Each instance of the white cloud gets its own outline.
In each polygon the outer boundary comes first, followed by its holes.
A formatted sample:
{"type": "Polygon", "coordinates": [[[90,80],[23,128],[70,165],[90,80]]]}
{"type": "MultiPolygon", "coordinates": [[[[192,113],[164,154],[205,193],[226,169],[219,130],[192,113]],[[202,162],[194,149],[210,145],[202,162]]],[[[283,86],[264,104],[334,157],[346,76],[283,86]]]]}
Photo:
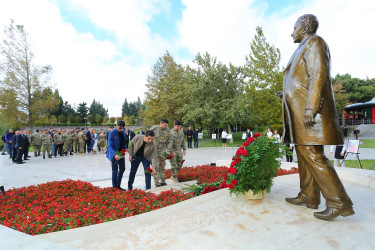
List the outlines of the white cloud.
{"type": "Polygon", "coordinates": [[[361,0],[357,1],[345,0],[328,1],[324,0],[306,1],[300,6],[288,6],[270,16],[264,14],[268,5],[259,1],[247,0],[233,1],[229,2],[224,0],[196,1],[183,0],[186,6],[180,26],[181,38],[180,42],[194,53],[207,51],[212,55],[224,62],[232,62],[241,66],[250,50],[250,43],[254,36],[256,25],[261,25],[268,41],[276,47],[280,48],[282,57],[281,66],[285,66],[290,57],[297,46],[293,42],[290,35],[295,22],[299,16],[309,13],[315,14],[321,23],[318,33],[326,40],[331,50],[332,64],[332,75],[348,73],[356,77],[375,77],[375,59],[375,34],[371,31],[375,22],[375,2],[371,0],[361,0]]]}

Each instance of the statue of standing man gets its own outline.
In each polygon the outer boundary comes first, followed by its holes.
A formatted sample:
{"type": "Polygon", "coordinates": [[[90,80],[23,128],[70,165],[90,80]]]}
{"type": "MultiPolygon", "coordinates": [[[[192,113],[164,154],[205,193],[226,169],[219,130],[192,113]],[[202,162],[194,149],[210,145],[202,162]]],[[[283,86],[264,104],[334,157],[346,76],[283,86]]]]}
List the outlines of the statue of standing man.
{"type": "Polygon", "coordinates": [[[300,192],[296,198],[286,198],[287,202],[296,205],[302,205],[316,210],[320,203],[320,191],[326,200],[327,208],[323,211],[314,213],[315,218],[330,220],[340,216],[348,216],[354,214],[353,204],[330,161],[325,157],[323,145],[337,145],[344,144],[336,112],[330,76],[330,54],[328,46],[324,40],[316,34],[318,27],[318,20],[314,15],[308,14],[300,17],[295,24],[292,36],[295,43],[300,43],[289,61],[284,72],[283,89],[283,101],[284,143],[295,143],[298,160],[300,183],[300,192]]]}

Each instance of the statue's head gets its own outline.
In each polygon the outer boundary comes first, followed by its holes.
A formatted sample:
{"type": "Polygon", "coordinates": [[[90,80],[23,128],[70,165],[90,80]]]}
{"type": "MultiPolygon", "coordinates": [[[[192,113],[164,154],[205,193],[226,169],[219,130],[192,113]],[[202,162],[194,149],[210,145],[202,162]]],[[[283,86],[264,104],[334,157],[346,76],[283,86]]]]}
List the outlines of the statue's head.
{"type": "Polygon", "coordinates": [[[311,14],[306,14],[300,17],[299,17],[294,27],[294,32],[290,35],[292,36],[295,43],[300,43],[303,39],[304,37],[315,34],[318,28],[319,24],[318,20],[316,16],[311,14]]]}

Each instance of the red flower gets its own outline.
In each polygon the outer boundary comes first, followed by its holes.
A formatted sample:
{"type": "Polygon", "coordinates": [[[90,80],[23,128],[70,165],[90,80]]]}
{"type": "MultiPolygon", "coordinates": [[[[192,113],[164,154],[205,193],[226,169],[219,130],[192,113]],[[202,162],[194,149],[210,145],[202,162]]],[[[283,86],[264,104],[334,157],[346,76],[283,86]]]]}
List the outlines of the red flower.
{"type": "Polygon", "coordinates": [[[233,169],[232,167],[230,173],[232,174],[236,174],[237,173],[237,169],[233,167],[233,169]]]}
{"type": "Polygon", "coordinates": [[[125,156],[125,152],[120,153],[124,156],[125,156]]]}
{"type": "Polygon", "coordinates": [[[166,158],[167,160],[168,158],[168,160],[173,158],[173,156],[172,155],[168,155],[166,158]]]}
{"type": "Polygon", "coordinates": [[[244,147],[242,146],[240,147],[239,147],[236,153],[236,154],[240,154],[243,149],[244,151],[244,147]]]}
{"type": "Polygon", "coordinates": [[[229,189],[233,189],[235,187],[231,184],[229,184],[227,185],[229,189]]]}
{"type": "Polygon", "coordinates": [[[235,161],[235,162],[237,165],[240,161],[241,163],[241,158],[239,156],[235,161]]]}
{"type": "Polygon", "coordinates": [[[235,179],[231,180],[231,182],[232,185],[237,185],[238,183],[239,182],[235,179]]]}
{"type": "Polygon", "coordinates": [[[243,150],[242,152],[241,150],[241,155],[244,156],[245,156],[249,153],[248,152],[247,150],[243,150]]]}
{"type": "Polygon", "coordinates": [[[227,180],[228,178],[228,173],[226,173],[224,177],[224,180],[227,180]]]}
{"type": "Polygon", "coordinates": [[[220,189],[225,188],[227,188],[228,187],[226,182],[224,180],[220,185],[220,189]]]}
{"type": "Polygon", "coordinates": [[[125,153],[127,150],[126,149],[122,149],[122,153],[125,153]]]}
{"type": "Polygon", "coordinates": [[[230,167],[232,167],[236,165],[236,161],[232,161],[230,167]]]}
{"type": "MultiPolygon", "coordinates": [[[[253,142],[254,140],[254,138],[253,137],[249,137],[247,140],[247,141],[249,144],[253,142]]],[[[254,137],[256,138],[255,135],[254,137]]]]}
{"type": "Polygon", "coordinates": [[[262,134],[259,133],[257,133],[252,136],[255,138],[256,138],[260,136],[262,134]]]}
{"type": "Polygon", "coordinates": [[[244,142],[242,145],[245,147],[247,147],[249,144],[249,142],[244,142]]]}
{"type": "Polygon", "coordinates": [[[150,168],[152,167],[148,167],[147,170],[149,173],[152,173],[153,171],[154,170],[150,168]]]}
{"type": "Polygon", "coordinates": [[[182,164],[186,161],[184,160],[183,160],[179,163],[182,164]]]}

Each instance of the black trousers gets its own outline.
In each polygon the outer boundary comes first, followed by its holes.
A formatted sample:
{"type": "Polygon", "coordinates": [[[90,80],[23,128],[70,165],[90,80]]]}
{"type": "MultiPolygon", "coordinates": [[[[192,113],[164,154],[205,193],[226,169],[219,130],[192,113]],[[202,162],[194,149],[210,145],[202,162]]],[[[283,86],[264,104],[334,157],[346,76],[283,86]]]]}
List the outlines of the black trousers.
{"type": "Polygon", "coordinates": [[[26,146],[24,150],[24,159],[27,159],[29,150],[29,146],[26,146]]]}
{"type": "Polygon", "coordinates": [[[12,148],[12,161],[15,162],[17,157],[17,149],[16,148],[12,148]]]}
{"type": "Polygon", "coordinates": [[[17,155],[16,162],[22,162],[22,157],[24,153],[24,149],[22,147],[21,149],[17,149],[17,155]]]}
{"type": "Polygon", "coordinates": [[[56,156],[57,155],[57,151],[61,157],[62,154],[63,146],[63,145],[64,144],[56,144],[55,149],[54,155],[56,156]]]}
{"type": "Polygon", "coordinates": [[[192,148],[192,139],[188,139],[188,148],[192,148]]]}
{"type": "Polygon", "coordinates": [[[198,148],[198,141],[200,140],[194,140],[194,147],[197,148],[198,148]]]}

